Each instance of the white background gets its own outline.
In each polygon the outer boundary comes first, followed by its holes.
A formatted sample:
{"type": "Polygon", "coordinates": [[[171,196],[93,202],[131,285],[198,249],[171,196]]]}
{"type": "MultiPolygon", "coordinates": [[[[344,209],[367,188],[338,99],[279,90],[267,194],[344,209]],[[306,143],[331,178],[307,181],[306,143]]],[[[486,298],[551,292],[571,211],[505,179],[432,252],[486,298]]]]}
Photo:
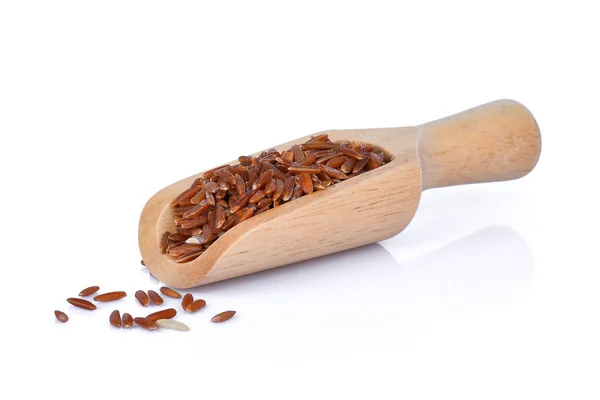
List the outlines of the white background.
{"type": "Polygon", "coordinates": [[[448,398],[467,399],[600,398],[600,305],[598,159],[599,133],[598,22],[592,1],[313,2],[79,1],[4,1],[0,3],[0,109],[2,212],[2,398],[62,398],[69,399],[152,398],[186,399],[245,398],[448,398]],[[204,311],[179,318],[191,326],[190,332],[118,330],[108,325],[108,315],[115,307],[141,316],[149,312],[134,301],[134,290],[160,287],[139,265],[137,225],[142,206],[153,193],[177,180],[230,159],[321,130],[333,128],[372,128],[418,124],[500,98],[512,98],[527,105],[539,122],[543,140],[542,157],[535,171],[521,180],[426,191],[414,221],[402,234],[379,244],[193,290],[209,303],[204,311]],[[95,283],[105,290],[127,290],[129,297],[90,312],[72,308],[64,299],[95,283]],[[210,324],[209,317],[225,309],[236,309],[239,315],[225,324],[210,324]],[[55,322],[53,311],[60,308],[71,316],[67,325],[55,322]]]}

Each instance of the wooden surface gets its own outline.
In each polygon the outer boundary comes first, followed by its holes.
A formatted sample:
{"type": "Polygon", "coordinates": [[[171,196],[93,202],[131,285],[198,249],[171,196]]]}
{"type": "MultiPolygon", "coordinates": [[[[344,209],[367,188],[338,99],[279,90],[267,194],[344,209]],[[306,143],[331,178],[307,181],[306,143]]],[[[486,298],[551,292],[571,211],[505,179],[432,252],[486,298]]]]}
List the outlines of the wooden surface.
{"type": "MultiPolygon", "coordinates": [[[[175,288],[187,288],[260,271],[380,241],[400,232],[412,221],[423,189],[470,183],[500,181],[522,177],[533,169],[539,157],[541,144],[539,130],[533,117],[525,107],[511,100],[499,100],[449,117],[416,127],[326,131],[332,140],[352,140],[372,143],[385,149],[393,160],[382,167],[255,216],[228,231],[195,260],[180,265],[159,251],[159,241],[164,231],[175,227],[168,203],[192,183],[201,173],[179,181],[159,191],[147,203],[140,218],[139,240],[142,256],[149,270],[162,281],[175,288]]],[[[306,142],[310,135],[276,147],[279,151],[287,149],[293,144],[306,142]]]]}
{"type": "Polygon", "coordinates": [[[471,183],[490,182],[520,178],[532,170],[537,163],[541,149],[541,141],[538,125],[528,110],[519,103],[512,101],[499,101],[481,107],[477,107],[455,115],[425,124],[420,127],[419,144],[419,151],[423,176],[423,189],[471,183]]]}

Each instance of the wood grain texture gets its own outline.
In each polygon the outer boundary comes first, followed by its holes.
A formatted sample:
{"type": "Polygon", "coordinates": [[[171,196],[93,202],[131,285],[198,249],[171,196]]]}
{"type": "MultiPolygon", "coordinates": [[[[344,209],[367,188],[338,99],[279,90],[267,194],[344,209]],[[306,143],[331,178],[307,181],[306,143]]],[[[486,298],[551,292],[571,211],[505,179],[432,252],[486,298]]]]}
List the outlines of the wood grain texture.
{"type": "Polygon", "coordinates": [[[461,113],[420,126],[419,150],[423,175],[423,189],[473,183],[490,182],[520,178],[532,170],[537,163],[541,150],[541,140],[538,125],[529,111],[518,102],[504,100],[468,110],[461,113]]]}
{"type": "MultiPolygon", "coordinates": [[[[140,217],[139,240],[142,256],[151,273],[165,283],[176,288],[187,288],[248,274],[380,241],[400,232],[412,221],[423,189],[469,183],[499,181],[521,177],[534,168],[540,154],[540,137],[536,122],[526,108],[514,101],[500,100],[450,117],[416,127],[325,131],[332,140],[352,140],[370,143],[382,147],[391,161],[382,167],[298,199],[251,218],[228,231],[195,260],[180,265],[159,251],[159,244],[163,231],[175,228],[169,205],[170,201],[189,186],[201,173],[188,177],[161,190],[148,201],[140,217]]],[[[286,149],[311,138],[308,136],[277,146],[278,151],[286,149]]]]}

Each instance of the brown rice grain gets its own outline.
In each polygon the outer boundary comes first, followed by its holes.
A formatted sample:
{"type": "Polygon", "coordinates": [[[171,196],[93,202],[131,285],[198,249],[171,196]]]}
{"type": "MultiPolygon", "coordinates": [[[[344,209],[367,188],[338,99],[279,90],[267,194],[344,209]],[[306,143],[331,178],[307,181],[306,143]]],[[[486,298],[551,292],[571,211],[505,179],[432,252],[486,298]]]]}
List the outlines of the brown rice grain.
{"type": "Polygon", "coordinates": [[[319,158],[314,162],[317,164],[321,164],[325,163],[334,158],[336,158],[342,156],[342,154],[341,152],[333,151],[332,152],[325,154],[319,158]]]}
{"type": "Polygon", "coordinates": [[[357,162],[352,170],[352,173],[357,173],[363,170],[365,166],[366,166],[370,159],[370,157],[369,156],[365,156],[362,160],[360,160],[357,162]]]}
{"type": "Polygon", "coordinates": [[[148,294],[153,303],[157,305],[162,305],[164,301],[162,297],[156,292],[153,290],[148,290],[148,294]]]}
{"type": "Polygon", "coordinates": [[[282,196],[282,200],[285,201],[289,201],[292,197],[295,184],[295,180],[294,177],[289,177],[285,182],[284,186],[284,190],[282,196]]]}
{"type": "Polygon", "coordinates": [[[215,195],[215,199],[223,199],[227,195],[227,191],[225,191],[219,190],[215,195]]]}
{"type": "Polygon", "coordinates": [[[246,207],[236,213],[238,218],[236,224],[238,224],[244,221],[252,216],[255,210],[254,208],[246,207]]]}
{"type": "Polygon", "coordinates": [[[171,213],[172,213],[173,216],[178,217],[182,217],[184,214],[186,212],[195,206],[190,206],[188,207],[181,207],[172,209],[171,213]]]}
{"type": "Polygon", "coordinates": [[[272,195],[272,197],[274,201],[280,198],[283,192],[284,188],[284,181],[280,179],[276,179],[276,188],[272,195]]]}
{"type": "Polygon", "coordinates": [[[92,294],[97,292],[99,290],[99,286],[91,286],[89,287],[84,289],[80,291],[79,296],[86,297],[92,294]]]}
{"type": "Polygon", "coordinates": [[[122,326],[125,328],[130,328],[132,327],[134,322],[132,316],[128,313],[124,313],[122,316],[122,326]]]}
{"type": "Polygon", "coordinates": [[[342,172],[335,169],[327,166],[328,165],[319,164],[319,169],[320,167],[321,171],[332,178],[339,179],[347,179],[347,175],[342,172]]]}
{"type": "Polygon", "coordinates": [[[182,201],[192,198],[197,192],[201,190],[201,187],[197,186],[196,187],[192,187],[184,191],[171,202],[171,206],[174,206],[178,204],[181,204],[182,201]]]}
{"type": "Polygon", "coordinates": [[[166,250],[167,247],[170,234],[170,232],[166,231],[168,232],[164,232],[161,238],[159,245],[160,252],[163,254],[167,251],[166,250]]]}
{"type": "Polygon", "coordinates": [[[210,225],[206,224],[208,225],[204,225],[202,229],[203,229],[201,236],[203,240],[204,244],[210,243],[211,242],[217,238],[216,234],[214,232],[211,228],[210,225]]]}
{"type": "Polygon", "coordinates": [[[260,157],[259,156],[259,161],[264,162],[269,162],[274,161],[279,157],[275,154],[267,154],[267,155],[260,157]]]}
{"type": "Polygon", "coordinates": [[[224,208],[220,204],[216,206],[215,219],[215,224],[216,228],[221,228],[226,220],[226,212],[224,208]]]}
{"type": "Polygon", "coordinates": [[[237,200],[234,204],[230,209],[231,212],[234,213],[236,212],[247,205],[250,199],[254,194],[255,192],[251,190],[247,192],[237,200]]]}
{"type": "Polygon", "coordinates": [[[183,207],[192,206],[191,199],[184,199],[186,200],[182,200],[179,202],[179,206],[183,207]]]}
{"type": "Polygon", "coordinates": [[[216,223],[216,212],[215,210],[211,210],[208,214],[208,224],[212,232],[216,233],[217,232],[216,223]]]}
{"type": "Polygon", "coordinates": [[[317,159],[317,154],[314,153],[310,153],[312,154],[308,154],[304,159],[298,161],[297,163],[302,166],[309,166],[313,164],[314,164],[317,159]]]}
{"type": "Polygon", "coordinates": [[[142,306],[145,307],[150,303],[150,299],[146,292],[141,290],[139,290],[135,292],[135,297],[142,306]]]}
{"type": "Polygon", "coordinates": [[[178,233],[174,233],[176,234],[170,234],[169,239],[176,242],[183,241],[188,238],[186,237],[188,236],[178,233]]]}
{"type": "Polygon", "coordinates": [[[317,177],[323,182],[327,181],[331,183],[332,179],[326,174],[322,172],[321,171],[318,175],[317,173],[317,177]]]}
{"type": "Polygon", "coordinates": [[[345,155],[354,159],[358,160],[362,160],[365,156],[361,153],[360,153],[355,150],[351,148],[340,148],[339,151],[345,155]]]}
{"type": "Polygon", "coordinates": [[[226,231],[230,229],[237,224],[239,217],[239,216],[235,214],[231,214],[227,219],[221,228],[224,231],[226,231]]]}
{"type": "MultiPolygon", "coordinates": [[[[287,167],[283,167],[284,171],[278,170],[280,169],[275,169],[273,175],[274,178],[284,181],[287,179],[288,175],[285,174],[289,171],[287,171],[287,167]]],[[[279,165],[278,167],[280,167],[279,165]]]]}
{"type": "Polygon", "coordinates": [[[177,312],[174,308],[169,308],[167,309],[161,310],[150,314],[146,316],[146,318],[155,321],[159,319],[170,319],[176,316],[177,312]]]}
{"type": "Polygon", "coordinates": [[[231,185],[228,183],[222,180],[220,181],[219,182],[219,190],[223,191],[227,191],[234,185],[231,185]]]}
{"type": "Polygon", "coordinates": [[[196,205],[206,198],[206,192],[208,192],[204,189],[201,189],[196,195],[190,199],[190,202],[194,205],[196,205]]]}
{"type": "Polygon", "coordinates": [[[291,151],[284,151],[282,154],[282,158],[290,162],[294,161],[294,153],[291,151]]]}
{"type": "Polygon", "coordinates": [[[292,161],[286,159],[280,158],[282,157],[277,157],[275,160],[277,163],[285,165],[291,165],[292,161]]]}
{"type": "Polygon", "coordinates": [[[200,178],[196,178],[192,184],[191,187],[198,186],[200,186],[201,185],[203,180],[199,177],[200,178]]]}
{"type": "Polygon", "coordinates": [[[275,191],[276,187],[276,180],[277,179],[273,178],[265,185],[264,190],[265,194],[268,196],[272,194],[275,191]]]}
{"type": "Polygon", "coordinates": [[[355,158],[350,158],[350,157],[340,166],[341,171],[347,174],[351,173],[353,169],[357,162],[357,159],[355,158]]]}
{"type": "Polygon", "coordinates": [[[293,161],[294,161],[298,162],[306,156],[304,154],[298,145],[293,145],[290,150],[293,155],[293,161]]]}
{"type": "Polygon", "coordinates": [[[206,305],[206,301],[202,299],[199,299],[194,301],[185,307],[184,309],[188,312],[192,313],[197,311],[205,307],[206,305]]]}
{"type": "Polygon", "coordinates": [[[288,167],[288,171],[294,173],[301,173],[316,174],[322,171],[318,167],[314,166],[293,166],[289,168],[288,167]]]}
{"type": "Polygon", "coordinates": [[[248,170],[248,182],[251,186],[252,185],[255,183],[258,178],[258,173],[255,168],[248,170]]]}
{"type": "Polygon", "coordinates": [[[135,317],[133,320],[136,324],[145,329],[153,331],[158,329],[158,326],[155,321],[151,320],[147,318],[135,317]]]}
{"type": "Polygon", "coordinates": [[[345,156],[337,156],[339,157],[331,158],[331,159],[327,161],[326,165],[332,168],[340,168],[349,158],[345,156]]]}
{"type": "Polygon", "coordinates": [[[252,187],[253,190],[256,190],[262,188],[266,183],[272,179],[273,175],[273,171],[272,169],[268,169],[268,170],[261,174],[259,178],[254,183],[252,187]]]}
{"type": "Polygon", "coordinates": [[[235,175],[236,179],[236,182],[235,187],[237,191],[239,196],[242,196],[245,192],[245,184],[244,180],[242,176],[238,174],[235,175]]]}
{"type": "Polygon", "coordinates": [[[238,156],[238,161],[239,161],[241,165],[245,165],[247,166],[252,164],[252,158],[247,156],[240,156],[239,158],[238,156]]]}
{"type": "Polygon", "coordinates": [[[89,310],[96,310],[97,307],[94,304],[87,300],[78,298],[68,298],[67,301],[68,302],[74,306],[84,309],[89,310]]]}
{"type": "Polygon", "coordinates": [[[312,180],[310,176],[306,173],[301,173],[300,176],[300,185],[302,189],[302,191],[306,194],[310,194],[312,193],[314,189],[312,180]]]}
{"type": "Polygon", "coordinates": [[[222,169],[221,169],[217,172],[220,177],[226,182],[231,185],[234,185],[236,181],[235,177],[233,176],[231,172],[224,168],[222,169]]]}
{"type": "Polygon", "coordinates": [[[206,215],[202,215],[196,218],[184,219],[186,220],[181,221],[181,228],[188,229],[196,228],[201,226],[207,223],[208,222],[208,218],[206,215]]]}
{"type": "Polygon", "coordinates": [[[296,184],[293,191],[292,200],[294,200],[302,196],[303,192],[303,191],[300,185],[298,184],[296,184]]]}
{"type": "Polygon", "coordinates": [[[257,209],[261,209],[267,207],[271,205],[273,201],[272,198],[270,198],[266,197],[262,199],[256,204],[257,208],[257,209]]]}
{"type": "Polygon", "coordinates": [[[303,145],[302,148],[304,150],[316,150],[333,149],[338,147],[339,145],[338,144],[333,142],[328,142],[321,141],[317,142],[309,143],[303,145]]]}
{"type": "Polygon", "coordinates": [[[183,218],[188,219],[186,218],[191,218],[199,216],[201,214],[209,208],[209,205],[205,199],[201,201],[198,205],[194,206],[187,211],[183,214],[183,218]]]}
{"type": "Polygon", "coordinates": [[[175,290],[165,286],[164,286],[160,288],[160,292],[169,297],[176,298],[180,298],[182,297],[181,294],[176,291],[175,290]]]}
{"type": "Polygon", "coordinates": [[[187,306],[193,302],[194,300],[193,295],[190,293],[188,293],[184,295],[181,303],[182,308],[185,310],[187,306]]]}
{"type": "Polygon", "coordinates": [[[251,204],[255,204],[259,202],[260,200],[266,196],[265,192],[262,190],[258,190],[258,191],[254,193],[254,194],[249,200],[249,201],[251,204]]]}
{"type": "Polygon", "coordinates": [[[200,234],[201,232],[201,228],[194,228],[186,229],[179,227],[176,228],[178,234],[182,235],[183,236],[188,237],[200,234]]]}
{"type": "Polygon", "coordinates": [[[206,193],[206,202],[209,206],[213,206],[216,204],[214,195],[208,191],[206,193]]]}
{"type": "Polygon", "coordinates": [[[216,193],[219,189],[219,185],[215,182],[209,181],[207,182],[205,182],[205,192],[212,193],[212,194],[216,193]]]}
{"type": "Polygon", "coordinates": [[[94,301],[102,302],[106,302],[118,300],[123,298],[127,296],[126,292],[122,291],[112,291],[114,292],[109,292],[95,296],[94,301]]]}
{"type": "Polygon", "coordinates": [[[122,326],[122,322],[121,317],[119,310],[115,310],[110,314],[109,319],[109,321],[112,326],[120,328],[122,326]]]}
{"type": "Polygon", "coordinates": [[[229,206],[229,204],[223,199],[217,199],[216,201],[217,205],[220,205],[221,207],[228,208],[229,206]]]}
{"type": "Polygon", "coordinates": [[[66,323],[68,320],[69,319],[66,313],[63,312],[58,310],[55,310],[54,312],[56,319],[62,323],[66,323]]]}
{"type": "Polygon", "coordinates": [[[236,313],[236,311],[227,311],[220,313],[211,318],[211,322],[213,322],[218,323],[226,321],[232,318],[236,313]]]}
{"type": "Polygon", "coordinates": [[[263,208],[256,208],[258,209],[254,212],[253,216],[258,215],[269,210],[269,206],[267,206],[263,208]]]}
{"type": "Polygon", "coordinates": [[[324,134],[320,134],[313,136],[311,136],[311,140],[310,138],[306,143],[307,144],[313,143],[319,141],[327,141],[328,139],[328,134],[322,133],[324,134]]]}
{"type": "Polygon", "coordinates": [[[229,165],[225,164],[207,171],[203,174],[203,178],[208,180],[215,176],[216,172],[219,170],[228,166],[229,165]]]}

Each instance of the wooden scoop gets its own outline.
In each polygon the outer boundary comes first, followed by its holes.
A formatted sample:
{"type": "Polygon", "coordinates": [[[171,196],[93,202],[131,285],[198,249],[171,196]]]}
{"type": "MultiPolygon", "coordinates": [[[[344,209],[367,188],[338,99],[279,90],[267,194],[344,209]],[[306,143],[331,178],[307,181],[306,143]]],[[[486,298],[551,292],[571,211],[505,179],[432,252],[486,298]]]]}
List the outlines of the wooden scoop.
{"type": "MultiPolygon", "coordinates": [[[[538,125],[529,111],[520,103],[509,100],[499,100],[438,120],[414,127],[325,131],[332,141],[349,140],[370,143],[382,147],[391,161],[383,166],[254,216],[231,229],[213,243],[201,256],[187,263],[180,264],[159,251],[159,243],[164,232],[175,227],[169,204],[178,194],[191,186],[200,173],[177,182],[156,193],[144,206],[139,225],[139,241],[142,257],[151,273],[165,283],[176,288],[187,288],[248,274],[360,246],[390,238],[405,229],[415,214],[422,190],[462,184],[508,180],[522,177],[533,169],[540,155],[541,141],[538,125]]],[[[275,147],[281,151],[308,140],[310,135],[275,147]]]]}

